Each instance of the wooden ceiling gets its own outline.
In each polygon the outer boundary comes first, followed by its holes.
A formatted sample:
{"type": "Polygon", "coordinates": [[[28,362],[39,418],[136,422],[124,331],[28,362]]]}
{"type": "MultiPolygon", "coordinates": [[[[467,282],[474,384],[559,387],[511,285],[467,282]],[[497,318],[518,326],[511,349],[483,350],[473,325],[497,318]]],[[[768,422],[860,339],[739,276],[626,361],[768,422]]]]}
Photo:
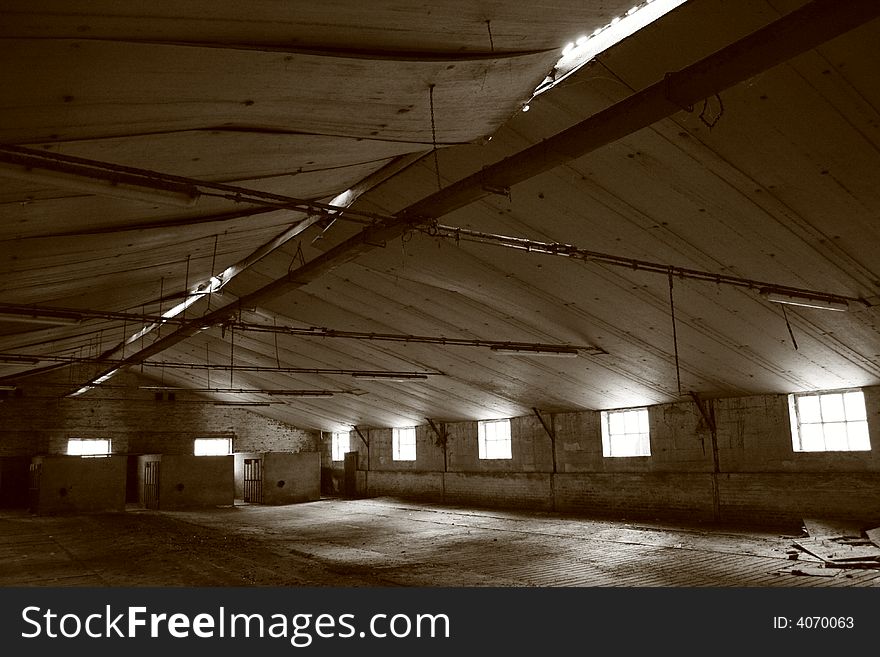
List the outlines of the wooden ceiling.
{"type": "Polygon", "coordinates": [[[551,71],[564,44],[628,11],[633,0],[407,3],[390,1],[153,3],[136,11],[112,2],[6,1],[0,5],[0,36],[5,82],[0,89],[0,343],[0,378],[26,389],[41,372],[63,372],[73,391],[128,358],[148,376],[179,386],[252,390],[334,390],[329,397],[279,397],[261,393],[203,392],[209,398],[273,403],[252,409],[303,428],[334,429],[513,416],[542,411],[612,408],[672,401],[688,395],[727,396],[880,384],[880,222],[880,84],[875,73],[880,22],[873,19],[693,104],[541,171],[440,214],[439,223],[469,231],[566,245],[619,259],[578,259],[448,237],[409,224],[351,250],[367,221],[399,216],[444,189],[603,111],[616,112],[621,102],[806,5],[799,0],[691,0],[605,52],[557,86],[532,99],[533,91],[551,71]],[[75,158],[120,170],[204,183],[199,200],[187,208],[123,198],[13,171],[16,148],[67,168],[75,158]],[[770,304],[757,287],[683,276],[686,270],[852,298],[848,313],[770,304]],[[176,320],[131,341],[149,317],[170,310],[190,290],[223,273],[224,286],[186,309],[187,331],[176,320]],[[578,346],[577,359],[502,354],[489,348],[490,341],[578,346]],[[36,307],[77,310],[82,321],[66,326],[28,322],[36,307]],[[419,373],[428,378],[400,382],[354,379],[353,371],[419,373]],[[352,208],[339,218],[316,205],[335,200],[352,208]],[[618,266],[633,261],[654,262],[656,269],[618,266]],[[192,323],[202,316],[220,319],[205,329],[192,323]],[[15,362],[14,353],[38,361],[15,362]]]}

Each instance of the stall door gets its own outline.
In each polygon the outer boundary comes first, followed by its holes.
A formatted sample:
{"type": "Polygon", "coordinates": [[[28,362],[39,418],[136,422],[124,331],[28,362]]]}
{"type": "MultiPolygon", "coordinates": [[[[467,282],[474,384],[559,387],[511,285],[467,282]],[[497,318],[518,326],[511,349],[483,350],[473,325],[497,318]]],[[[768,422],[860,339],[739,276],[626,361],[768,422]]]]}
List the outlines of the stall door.
{"type": "Polygon", "coordinates": [[[42,471],[42,463],[31,463],[29,466],[28,502],[30,512],[38,512],[39,495],[42,471]]]}
{"type": "Polygon", "coordinates": [[[144,480],[143,491],[144,507],[151,509],[159,509],[159,471],[160,461],[147,461],[144,466],[144,480]]]}
{"type": "Polygon", "coordinates": [[[244,502],[249,503],[261,504],[263,501],[262,459],[256,458],[246,458],[244,461],[243,474],[243,498],[244,502]]]}

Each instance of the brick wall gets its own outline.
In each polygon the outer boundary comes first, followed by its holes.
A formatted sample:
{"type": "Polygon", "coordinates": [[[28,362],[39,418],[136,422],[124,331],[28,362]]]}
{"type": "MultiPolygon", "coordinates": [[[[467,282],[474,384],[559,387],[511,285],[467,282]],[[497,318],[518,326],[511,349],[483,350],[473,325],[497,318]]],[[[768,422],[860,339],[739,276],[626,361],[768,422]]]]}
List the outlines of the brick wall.
{"type": "Polygon", "coordinates": [[[673,518],[700,521],[712,521],[714,512],[712,475],[708,473],[665,473],[648,472],[644,473],[598,473],[560,474],[555,477],[556,511],[584,514],[596,517],[619,518],[673,518]]]}
{"type": "MultiPolygon", "coordinates": [[[[446,449],[428,424],[417,426],[417,460],[395,461],[392,455],[392,431],[388,428],[360,428],[368,446],[354,430],[350,434],[350,450],[358,452],[358,493],[444,500],[451,503],[545,509],[621,517],[676,517],[777,522],[811,515],[880,518],[880,387],[864,388],[872,446],[869,452],[795,453],[792,448],[786,395],[763,395],[705,401],[705,408],[716,423],[715,451],[710,423],[693,401],[649,407],[651,457],[605,458],[602,453],[599,411],[543,413],[543,419],[555,434],[555,445],[535,414],[511,419],[512,459],[479,460],[476,422],[437,423],[447,436],[446,449]]],[[[175,401],[156,400],[153,392],[137,390],[138,376],[129,374],[117,380],[133,384],[125,399],[113,399],[113,391],[95,390],[82,399],[51,399],[29,394],[0,402],[0,456],[63,453],[68,437],[93,438],[110,437],[116,453],[190,453],[195,437],[234,436],[234,450],[252,452],[320,452],[322,467],[322,493],[339,493],[343,465],[330,460],[330,433],[305,432],[243,409],[217,406],[179,392],[175,401]]]]}
{"type": "Polygon", "coordinates": [[[719,477],[719,492],[722,516],[727,519],[752,522],[758,520],[770,524],[778,521],[814,517],[830,517],[850,519],[863,523],[869,528],[880,524],[880,473],[842,473],[838,472],[770,473],[726,473],[719,477]]]}
{"type": "Polygon", "coordinates": [[[551,474],[524,473],[446,473],[445,478],[445,501],[450,503],[493,507],[539,509],[550,510],[552,506],[551,481],[551,474]]]}
{"type": "Polygon", "coordinates": [[[195,437],[232,437],[234,451],[277,452],[316,451],[318,439],[316,432],[304,431],[242,408],[218,406],[193,394],[176,393],[173,402],[164,395],[158,401],[154,392],[136,388],[143,380],[132,374],[114,376],[114,383],[131,386],[124,391],[97,389],[79,397],[57,399],[57,391],[26,388],[25,396],[9,398],[0,403],[0,456],[51,454],[64,454],[68,438],[111,438],[113,453],[146,453],[191,454],[195,437]]]}
{"type": "Polygon", "coordinates": [[[542,414],[555,436],[555,474],[553,444],[537,417],[531,415],[511,419],[512,458],[508,460],[479,460],[476,422],[449,423],[445,473],[442,447],[432,440],[433,433],[428,426],[419,427],[418,462],[396,462],[390,457],[391,431],[386,429],[361,430],[370,442],[368,462],[366,445],[352,432],[352,448],[360,453],[360,469],[364,471],[364,494],[433,499],[437,494],[448,503],[540,509],[622,518],[666,518],[777,523],[790,522],[813,515],[860,518],[867,523],[880,523],[880,387],[864,388],[872,446],[871,452],[795,453],[792,447],[786,395],[766,395],[705,401],[704,408],[716,425],[717,473],[710,422],[693,401],[650,406],[651,457],[605,458],[602,454],[600,412],[591,411],[542,414]]]}
{"type": "Polygon", "coordinates": [[[372,471],[369,474],[369,494],[373,496],[387,496],[430,501],[442,501],[444,488],[443,472],[406,472],[372,471]]]}

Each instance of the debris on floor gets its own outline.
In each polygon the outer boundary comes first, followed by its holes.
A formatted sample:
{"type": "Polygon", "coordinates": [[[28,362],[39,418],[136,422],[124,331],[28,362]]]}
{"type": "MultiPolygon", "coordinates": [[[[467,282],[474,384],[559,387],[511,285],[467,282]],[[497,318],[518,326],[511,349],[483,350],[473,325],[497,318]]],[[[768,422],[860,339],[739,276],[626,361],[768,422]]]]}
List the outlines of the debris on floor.
{"type": "Polygon", "coordinates": [[[787,574],[803,576],[830,577],[835,577],[839,575],[841,571],[833,568],[827,568],[820,566],[796,566],[779,572],[782,574],[787,574]]]}
{"type": "MultiPolygon", "coordinates": [[[[823,568],[816,569],[807,567],[806,570],[818,570],[848,568],[880,568],[880,528],[863,531],[851,522],[825,519],[804,519],[804,529],[808,536],[793,541],[793,546],[807,555],[817,558],[822,564],[823,568]]],[[[792,551],[788,551],[789,559],[797,560],[802,554],[793,555],[792,551]]],[[[829,576],[825,573],[811,572],[806,574],[829,576]]]]}
{"type": "Polygon", "coordinates": [[[862,534],[861,528],[855,522],[845,520],[804,518],[803,525],[805,530],[809,536],[814,538],[837,537],[860,537],[862,534]]]}

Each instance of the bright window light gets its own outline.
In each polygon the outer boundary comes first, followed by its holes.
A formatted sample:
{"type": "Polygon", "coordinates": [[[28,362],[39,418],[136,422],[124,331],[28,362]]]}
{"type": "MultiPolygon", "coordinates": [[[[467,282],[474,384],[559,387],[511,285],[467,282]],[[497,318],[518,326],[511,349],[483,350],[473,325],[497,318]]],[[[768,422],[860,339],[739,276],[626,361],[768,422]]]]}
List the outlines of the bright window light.
{"type": "Polygon", "coordinates": [[[479,459],[512,459],[510,423],[506,418],[501,420],[479,421],[478,426],[479,459]]]}
{"type": "Polygon", "coordinates": [[[622,16],[615,17],[608,23],[595,29],[588,35],[584,35],[565,45],[552,74],[542,82],[534,92],[533,97],[547,91],[603,52],[661,17],[685,2],[685,0],[646,0],[632,7],[622,16]]]}
{"type": "Polygon", "coordinates": [[[207,456],[228,455],[232,453],[232,442],[231,438],[200,438],[194,440],[194,454],[197,456],[207,456]]]}
{"type": "Polygon", "coordinates": [[[332,434],[331,445],[331,457],[333,461],[343,461],[346,452],[350,451],[350,441],[348,432],[335,432],[332,434]]]}
{"type": "Polygon", "coordinates": [[[392,458],[396,461],[412,461],[416,460],[416,427],[408,427],[406,428],[394,428],[392,431],[392,458]]]}
{"type": "Polygon", "coordinates": [[[68,439],[67,454],[78,456],[109,456],[111,448],[111,441],[108,439],[68,439]]]}
{"type": "Polygon", "coordinates": [[[627,457],[650,456],[649,418],[647,408],[601,411],[602,444],[604,457],[627,457]]]}
{"type": "Polygon", "coordinates": [[[788,396],[793,448],[797,452],[867,451],[871,449],[864,396],[862,390],[838,390],[834,391],[792,394],[788,396]]]}

